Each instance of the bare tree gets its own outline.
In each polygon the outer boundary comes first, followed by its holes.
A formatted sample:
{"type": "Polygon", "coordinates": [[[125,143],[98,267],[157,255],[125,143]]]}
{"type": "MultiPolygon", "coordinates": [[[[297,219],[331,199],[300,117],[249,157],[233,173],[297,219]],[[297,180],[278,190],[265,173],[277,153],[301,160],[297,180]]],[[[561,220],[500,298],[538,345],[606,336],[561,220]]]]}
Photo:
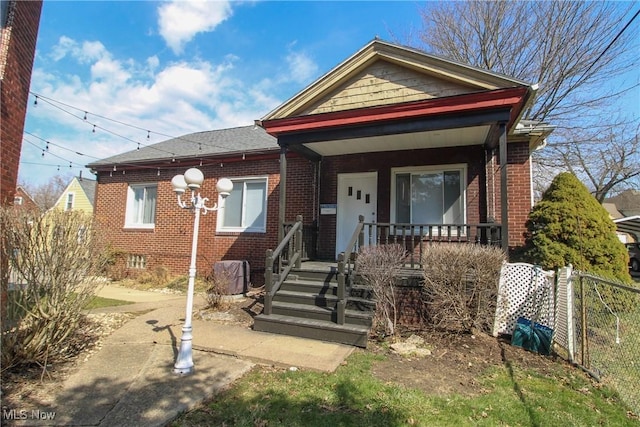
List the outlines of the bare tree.
{"type": "MultiPolygon", "coordinates": [[[[542,163],[541,169],[571,170],[577,160],[580,166],[574,169],[600,199],[637,175],[640,162],[637,152],[625,145],[637,135],[616,132],[589,136],[583,129],[612,128],[620,124],[609,121],[618,116],[616,100],[639,85],[638,81],[616,86],[612,80],[637,66],[638,33],[637,26],[630,25],[638,13],[632,14],[633,3],[602,2],[514,1],[470,1],[465,2],[429,2],[421,11],[423,27],[417,35],[409,35],[409,43],[432,53],[539,85],[536,101],[523,114],[526,119],[547,121],[558,128],[549,142],[550,149],[536,153],[535,160],[542,163]],[[608,175],[613,164],[618,172],[608,175]]],[[[635,117],[626,119],[627,124],[639,121],[635,110],[635,117]]]]}
{"type": "Polygon", "coordinates": [[[57,175],[53,176],[45,183],[38,185],[26,182],[19,184],[26,190],[36,203],[41,210],[46,211],[53,207],[62,193],[73,177],[70,173],[66,175],[57,175]]]}
{"type": "Polygon", "coordinates": [[[84,319],[83,310],[103,281],[97,275],[102,272],[106,262],[103,237],[92,216],[78,211],[74,212],[52,211],[43,216],[34,212],[0,208],[0,255],[8,261],[8,269],[0,270],[0,284],[7,303],[2,312],[2,346],[1,350],[2,371],[18,365],[38,364],[46,370],[47,362],[63,359],[74,352],[72,337],[84,319]]]}
{"type": "MultiPolygon", "coordinates": [[[[612,125],[606,129],[597,128],[593,129],[559,129],[562,142],[557,142],[549,147],[547,156],[540,158],[538,162],[540,169],[545,168],[549,171],[566,170],[581,178],[587,187],[592,189],[593,196],[601,203],[613,192],[618,192],[631,188],[637,188],[640,180],[640,138],[624,123],[612,125]]],[[[555,172],[546,176],[555,176],[555,172]]]]}

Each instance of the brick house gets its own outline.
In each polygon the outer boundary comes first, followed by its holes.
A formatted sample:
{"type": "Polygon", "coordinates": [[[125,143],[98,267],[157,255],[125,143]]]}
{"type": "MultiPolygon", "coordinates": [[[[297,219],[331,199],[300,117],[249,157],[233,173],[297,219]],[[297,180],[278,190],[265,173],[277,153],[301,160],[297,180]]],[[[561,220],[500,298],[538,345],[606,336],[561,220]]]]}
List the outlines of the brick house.
{"type": "Polygon", "coordinates": [[[0,131],[0,163],[1,167],[0,186],[0,204],[4,206],[12,204],[16,188],[23,133],[36,43],[42,4],[42,0],[26,1],[9,0],[1,2],[0,7],[1,30],[0,39],[0,106],[1,110],[0,131]]]}
{"type": "Polygon", "coordinates": [[[206,175],[201,194],[214,199],[216,181],[224,176],[234,181],[234,189],[223,210],[201,216],[197,268],[203,274],[218,260],[249,260],[254,284],[262,284],[266,250],[275,248],[284,233],[284,223],[292,223],[299,214],[303,218],[306,257],[332,261],[344,249],[360,219],[369,226],[369,236],[396,235],[401,224],[422,224],[429,238],[496,243],[509,250],[522,244],[526,220],[533,202],[530,153],[542,145],[551,128],[543,124],[521,120],[521,115],[535,96],[535,87],[521,81],[429,55],[376,39],[251,126],[194,133],[88,164],[98,174],[94,215],[108,227],[112,245],[127,252],[132,275],[139,268],[167,267],[177,274],[185,274],[189,264],[193,216],[178,207],[170,182],[173,176],[195,166],[206,175]]]}
{"type": "Polygon", "coordinates": [[[19,210],[34,211],[39,211],[41,210],[37,203],[33,199],[27,191],[21,186],[17,186],[14,196],[13,205],[13,209],[19,210]]]}

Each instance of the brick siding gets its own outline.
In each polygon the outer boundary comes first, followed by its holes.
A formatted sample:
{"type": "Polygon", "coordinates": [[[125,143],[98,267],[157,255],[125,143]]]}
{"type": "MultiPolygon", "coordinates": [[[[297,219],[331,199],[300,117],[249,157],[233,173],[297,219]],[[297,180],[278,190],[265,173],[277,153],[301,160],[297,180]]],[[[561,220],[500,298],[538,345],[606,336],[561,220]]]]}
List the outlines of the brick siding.
{"type": "Polygon", "coordinates": [[[0,132],[0,162],[1,166],[0,189],[0,204],[5,205],[12,204],[17,182],[18,171],[31,76],[42,4],[40,0],[33,1],[10,1],[8,5],[7,23],[3,26],[0,41],[0,76],[2,80],[0,87],[0,103],[1,109],[0,132]]]}
{"type": "MultiPolygon", "coordinates": [[[[391,202],[390,198],[391,174],[391,168],[413,166],[436,166],[452,164],[467,164],[467,223],[485,222],[487,218],[485,199],[486,199],[486,172],[484,166],[484,150],[479,146],[460,147],[386,152],[328,157],[322,160],[320,187],[320,204],[337,204],[337,175],[341,173],[350,173],[374,171],[378,171],[378,183],[377,214],[378,222],[390,222],[390,212],[391,202]]],[[[318,254],[320,258],[331,259],[335,257],[336,215],[322,215],[319,221],[320,232],[318,254]]]]}
{"type": "MultiPolygon", "coordinates": [[[[194,215],[189,211],[179,208],[170,181],[175,174],[183,173],[188,167],[181,167],[174,170],[162,170],[160,177],[156,170],[99,172],[95,208],[96,218],[103,224],[113,247],[126,253],[146,256],[146,269],[150,271],[159,266],[168,268],[173,274],[186,275],[190,262],[194,215]],[[128,185],[137,183],[157,183],[156,223],[153,230],[124,228],[128,185]]],[[[244,177],[267,176],[268,180],[266,233],[242,233],[216,232],[217,212],[201,213],[198,247],[197,269],[199,276],[210,273],[214,262],[221,260],[248,260],[253,286],[262,285],[266,250],[277,246],[280,172],[278,154],[272,158],[253,161],[226,163],[221,168],[219,162],[199,167],[206,177],[200,192],[204,196],[217,198],[215,187],[217,179],[221,177],[235,178],[244,177]]],[[[314,222],[314,205],[309,200],[310,195],[314,195],[313,180],[315,164],[299,157],[287,158],[287,221],[293,221],[298,214],[303,215],[305,225],[314,222]]],[[[132,269],[126,272],[132,276],[140,272],[132,269]]],[[[207,204],[212,206],[214,199],[207,204]]]]}

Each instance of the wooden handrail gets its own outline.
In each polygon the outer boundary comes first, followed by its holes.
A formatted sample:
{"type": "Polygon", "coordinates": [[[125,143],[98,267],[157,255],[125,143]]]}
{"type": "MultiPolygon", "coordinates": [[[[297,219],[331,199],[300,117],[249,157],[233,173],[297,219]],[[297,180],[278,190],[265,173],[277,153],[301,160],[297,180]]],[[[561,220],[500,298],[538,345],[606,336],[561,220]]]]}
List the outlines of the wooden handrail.
{"type": "Polygon", "coordinates": [[[353,270],[352,265],[352,254],[357,251],[359,247],[363,244],[363,238],[364,216],[360,215],[358,223],[348,244],[345,250],[338,255],[337,263],[338,271],[337,278],[338,282],[337,295],[338,299],[337,310],[337,324],[344,324],[345,320],[346,300],[346,287],[353,281],[352,274],[353,270]]]}
{"type": "Polygon", "coordinates": [[[302,256],[302,215],[297,215],[296,221],[275,250],[268,249],[266,252],[265,273],[265,292],[264,315],[270,315],[272,310],[272,304],[273,298],[279,289],[293,267],[299,268],[302,256]],[[278,272],[274,278],[274,270],[278,272]],[[287,249],[286,257],[285,260],[285,249],[287,249]]]}

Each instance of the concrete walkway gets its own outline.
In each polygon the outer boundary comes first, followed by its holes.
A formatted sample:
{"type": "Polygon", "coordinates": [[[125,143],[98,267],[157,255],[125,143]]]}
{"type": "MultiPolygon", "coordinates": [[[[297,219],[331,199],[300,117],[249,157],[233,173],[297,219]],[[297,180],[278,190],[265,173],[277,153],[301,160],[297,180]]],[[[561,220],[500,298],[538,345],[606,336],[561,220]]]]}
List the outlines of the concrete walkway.
{"type": "MultiPolygon", "coordinates": [[[[135,304],[111,308],[115,311],[144,312],[126,323],[105,340],[101,349],[84,362],[80,362],[78,368],[62,385],[59,391],[44,408],[7,408],[27,411],[27,420],[9,421],[9,425],[121,426],[164,426],[180,414],[218,393],[247,372],[256,364],[263,364],[333,372],[354,349],[349,346],[259,332],[246,328],[193,318],[193,358],[196,372],[188,376],[180,376],[173,373],[173,365],[177,355],[185,313],[186,297],[107,286],[100,292],[100,296],[131,301],[135,304]],[[50,417],[55,411],[55,418],[46,420],[36,419],[50,417]]],[[[202,299],[195,299],[194,310],[205,305],[202,299]]]]}

